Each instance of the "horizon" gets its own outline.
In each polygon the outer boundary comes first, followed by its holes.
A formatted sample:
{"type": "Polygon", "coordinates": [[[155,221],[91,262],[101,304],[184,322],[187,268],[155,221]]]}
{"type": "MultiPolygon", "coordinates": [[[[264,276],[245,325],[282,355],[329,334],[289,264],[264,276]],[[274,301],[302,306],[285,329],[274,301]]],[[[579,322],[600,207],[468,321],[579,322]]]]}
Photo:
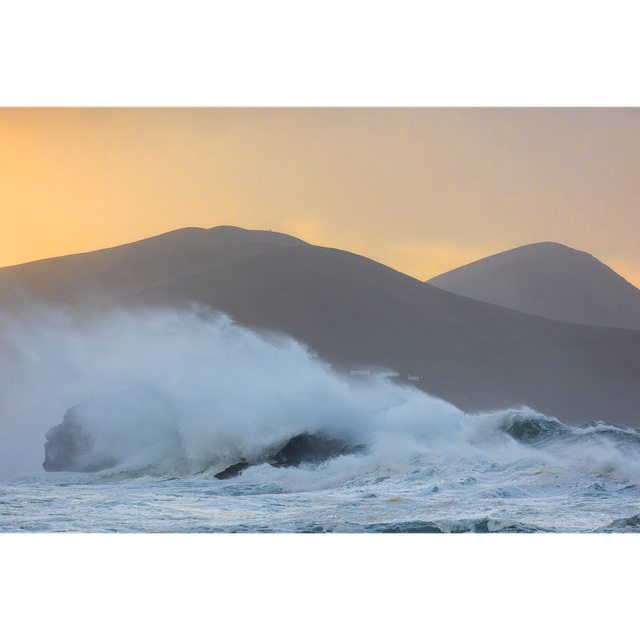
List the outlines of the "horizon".
{"type": "Polygon", "coordinates": [[[273,229],[317,245],[333,247],[363,255],[423,281],[488,256],[532,243],[550,241],[589,253],[635,285],[640,284],[640,262],[633,243],[639,229],[634,210],[640,189],[630,177],[640,172],[638,109],[434,108],[0,108],[0,132],[4,141],[0,166],[7,179],[0,196],[0,209],[11,212],[0,245],[0,267],[123,245],[186,227],[236,226],[248,229],[273,229]]]}

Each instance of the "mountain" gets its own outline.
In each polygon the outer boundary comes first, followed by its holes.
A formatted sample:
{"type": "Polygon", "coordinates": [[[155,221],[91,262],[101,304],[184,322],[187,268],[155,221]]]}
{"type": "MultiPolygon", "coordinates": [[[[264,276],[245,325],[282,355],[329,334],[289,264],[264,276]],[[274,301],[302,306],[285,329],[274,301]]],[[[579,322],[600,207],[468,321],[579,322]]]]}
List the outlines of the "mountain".
{"type": "Polygon", "coordinates": [[[230,226],[219,226],[211,229],[184,228],[146,239],[112,248],[36,261],[19,265],[0,268],[0,305],[15,306],[26,299],[35,298],[51,302],[72,304],[103,303],[152,287],[168,283],[249,256],[288,246],[307,244],[286,234],[267,231],[252,231],[230,226]]]}
{"type": "Polygon", "coordinates": [[[604,264],[586,252],[578,251],[557,243],[543,242],[524,246],[485,258],[430,279],[427,283],[450,292],[540,316],[577,323],[624,328],[640,329],[640,291],[604,264]]]}
{"type": "Polygon", "coordinates": [[[496,410],[524,404],[573,425],[597,419],[640,428],[640,331],[581,325],[547,319],[464,297],[424,283],[364,257],[344,251],[311,245],[285,235],[263,232],[250,232],[227,227],[208,230],[181,230],[122,247],[8,268],[11,277],[28,273],[36,284],[50,272],[59,275],[46,295],[86,308],[113,303],[133,308],[146,304],[179,306],[195,300],[227,313],[240,323],[261,331],[282,332],[302,341],[337,369],[348,373],[351,368],[396,370],[405,385],[412,375],[417,386],[470,412],[496,410]],[[97,261],[102,267],[88,274],[80,267],[97,261]],[[75,270],[67,265],[71,258],[79,265],[75,270]]]}
{"type": "Polygon", "coordinates": [[[284,332],[311,346],[320,356],[346,372],[353,368],[373,370],[377,367],[397,371],[406,382],[408,375],[419,377],[415,385],[468,411],[491,410],[525,404],[569,423],[580,423],[590,418],[640,426],[640,396],[635,392],[640,381],[640,332],[559,322],[518,312],[443,291],[361,256],[340,250],[300,244],[253,256],[128,297],[127,302],[167,304],[196,300],[228,313],[240,323],[258,329],[284,332]]]}

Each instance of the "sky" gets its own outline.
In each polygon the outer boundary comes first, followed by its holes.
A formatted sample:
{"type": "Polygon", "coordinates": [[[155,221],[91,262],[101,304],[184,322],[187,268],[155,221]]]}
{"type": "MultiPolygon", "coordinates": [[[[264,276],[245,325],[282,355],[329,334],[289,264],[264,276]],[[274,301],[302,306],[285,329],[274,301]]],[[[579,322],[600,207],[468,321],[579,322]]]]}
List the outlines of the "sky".
{"type": "Polygon", "coordinates": [[[640,287],[640,257],[636,248],[640,230],[640,109],[608,108],[151,108],[0,108],[0,210],[4,227],[0,239],[0,266],[114,246],[188,226],[209,228],[220,224],[284,232],[312,243],[359,253],[422,280],[492,254],[534,242],[554,241],[591,254],[640,287]]]}

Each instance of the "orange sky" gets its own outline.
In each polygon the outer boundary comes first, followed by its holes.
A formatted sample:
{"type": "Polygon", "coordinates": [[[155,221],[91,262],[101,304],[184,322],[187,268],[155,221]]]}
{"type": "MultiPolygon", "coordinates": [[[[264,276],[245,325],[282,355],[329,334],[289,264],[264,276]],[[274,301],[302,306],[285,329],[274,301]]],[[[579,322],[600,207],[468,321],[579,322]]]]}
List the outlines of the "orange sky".
{"type": "Polygon", "coordinates": [[[640,109],[393,109],[371,108],[327,109],[99,109],[0,108],[0,266],[118,245],[186,226],[210,227],[222,224],[282,231],[310,242],[360,253],[423,280],[482,257],[533,242],[552,240],[590,253],[640,287],[640,257],[637,250],[640,233],[640,109]]]}

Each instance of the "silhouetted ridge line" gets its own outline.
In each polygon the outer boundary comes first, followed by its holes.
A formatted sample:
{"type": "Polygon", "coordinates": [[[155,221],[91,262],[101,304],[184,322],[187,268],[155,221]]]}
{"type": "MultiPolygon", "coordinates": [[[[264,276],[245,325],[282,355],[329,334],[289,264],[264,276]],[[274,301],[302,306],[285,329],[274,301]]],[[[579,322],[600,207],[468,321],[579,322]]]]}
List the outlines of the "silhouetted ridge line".
{"type": "Polygon", "coordinates": [[[431,279],[428,283],[454,293],[544,317],[577,323],[636,329],[640,329],[640,291],[610,268],[589,254],[552,242],[542,242],[513,249],[479,260],[431,279]]]}
{"type": "Polygon", "coordinates": [[[68,309],[96,313],[113,305],[134,309],[147,305],[178,307],[198,303],[227,314],[239,323],[263,333],[286,334],[306,344],[312,351],[344,373],[374,365],[399,373],[399,380],[407,381],[409,374],[417,386],[468,411],[485,411],[526,405],[569,424],[580,424],[587,420],[601,420],[627,426],[640,426],[640,331],[554,320],[462,296],[419,281],[365,257],[335,249],[315,246],[276,232],[219,227],[208,230],[195,229],[181,230],[121,247],[88,254],[50,260],[43,269],[41,262],[0,269],[0,292],[4,312],[14,306],[27,313],[31,307],[2,287],[16,272],[32,296],[66,304],[68,309]]]}

